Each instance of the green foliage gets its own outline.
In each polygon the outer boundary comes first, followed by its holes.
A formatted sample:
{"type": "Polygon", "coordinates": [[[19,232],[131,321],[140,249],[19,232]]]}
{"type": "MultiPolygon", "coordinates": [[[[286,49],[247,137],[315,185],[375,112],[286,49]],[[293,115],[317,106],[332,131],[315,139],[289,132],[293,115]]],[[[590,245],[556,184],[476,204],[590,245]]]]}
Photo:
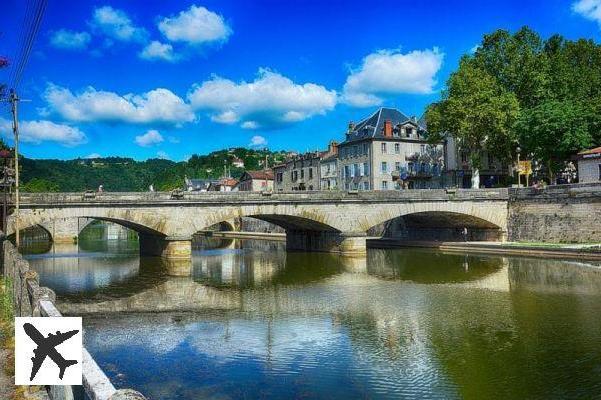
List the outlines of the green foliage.
{"type": "Polygon", "coordinates": [[[430,132],[452,132],[461,148],[469,152],[472,164],[475,168],[479,168],[482,151],[494,151],[498,157],[509,157],[511,145],[513,141],[513,126],[517,117],[519,108],[517,100],[514,94],[507,91],[499,85],[494,77],[489,74],[471,58],[466,57],[461,60],[459,69],[453,73],[447,82],[447,88],[443,95],[442,101],[429,107],[426,112],[426,118],[430,132]]]}
{"type": "Polygon", "coordinates": [[[526,157],[532,157],[546,167],[549,176],[560,169],[572,154],[588,147],[601,146],[601,46],[591,40],[580,39],[575,41],[567,40],[559,35],[554,35],[545,40],[527,26],[512,34],[505,30],[498,30],[485,36],[473,56],[465,56],[458,69],[449,79],[442,101],[429,107],[426,116],[430,133],[434,129],[443,129],[456,135],[464,149],[471,151],[482,149],[494,150],[495,156],[508,157],[515,152],[518,141],[526,157]],[[490,133],[482,136],[485,124],[490,124],[490,133]],[[516,116],[516,103],[518,112],[516,125],[511,124],[516,116]],[[462,112],[458,107],[467,107],[462,112]],[[482,91],[475,95],[472,91],[482,91]],[[492,96],[500,96],[495,101],[492,96]]]}
{"type": "Polygon", "coordinates": [[[28,182],[21,187],[22,191],[27,192],[59,192],[59,187],[56,183],[48,181],[49,180],[38,178],[33,178],[28,182]]]}
{"type": "Polygon", "coordinates": [[[115,157],[88,159],[64,160],[37,160],[24,158],[21,162],[22,167],[21,174],[24,191],[45,191],[78,192],[88,190],[95,190],[102,184],[105,191],[147,191],[152,183],[156,190],[169,190],[183,187],[185,175],[191,178],[218,178],[222,176],[226,165],[234,177],[240,177],[244,169],[232,167],[232,161],[236,158],[243,160],[246,169],[260,169],[267,155],[269,166],[280,162],[285,158],[285,152],[271,152],[267,150],[257,150],[236,148],[218,151],[205,155],[194,155],[186,162],[177,162],[161,159],[151,159],[144,161],[136,161],[130,158],[115,157]]]}
{"type": "Polygon", "coordinates": [[[584,148],[591,146],[592,137],[589,122],[594,116],[591,109],[585,105],[568,100],[563,101],[549,100],[529,109],[522,113],[516,126],[516,130],[518,134],[520,143],[528,149],[536,159],[544,160],[548,175],[551,177],[563,167],[563,161],[567,159],[573,154],[584,148]]]}

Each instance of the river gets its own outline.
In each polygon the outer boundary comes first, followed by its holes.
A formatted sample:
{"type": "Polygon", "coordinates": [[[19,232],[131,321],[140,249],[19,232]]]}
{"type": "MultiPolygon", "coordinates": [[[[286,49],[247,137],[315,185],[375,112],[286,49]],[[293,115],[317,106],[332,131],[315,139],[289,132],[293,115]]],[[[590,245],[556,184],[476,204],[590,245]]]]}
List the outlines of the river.
{"type": "Polygon", "coordinates": [[[438,398],[443,399],[518,399],[593,398],[601,396],[601,267],[600,263],[485,255],[451,254],[428,250],[369,250],[366,258],[346,258],[324,253],[286,253],[282,242],[202,240],[195,244],[192,277],[168,277],[160,259],[138,257],[136,239],[104,240],[100,234],[83,233],[78,245],[32,243],[24,249],[42,284],[55,289],[62,312],[83,316],[86,346],[117,387],[133,387],[153,399],[346,399],[355,398],[388,399],[438,398]]]}

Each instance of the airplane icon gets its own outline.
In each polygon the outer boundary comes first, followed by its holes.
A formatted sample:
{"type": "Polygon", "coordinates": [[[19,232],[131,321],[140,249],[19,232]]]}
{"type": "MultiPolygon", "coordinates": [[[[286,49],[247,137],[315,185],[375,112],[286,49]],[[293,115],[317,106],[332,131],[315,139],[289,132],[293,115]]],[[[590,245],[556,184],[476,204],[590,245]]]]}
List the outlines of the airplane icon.
{"type": "Polygon", "coordinates": [[[63,378],[66,368],[79,362],[75,360],[67,360],[54,348],[57,346],[77,334],[80,330],[74,330],[63,333],[57,331],[56,334],[49,334],[48,337],[44,337],[31,323],[25,323],[23,327],[26,333],[38,346],[34,351],[34,357],[31,358],[33,365],[30,378],[31,382],[39,370],[43,362],[48,355],[60,369],[59,376],[59,380],[63,378]]]}

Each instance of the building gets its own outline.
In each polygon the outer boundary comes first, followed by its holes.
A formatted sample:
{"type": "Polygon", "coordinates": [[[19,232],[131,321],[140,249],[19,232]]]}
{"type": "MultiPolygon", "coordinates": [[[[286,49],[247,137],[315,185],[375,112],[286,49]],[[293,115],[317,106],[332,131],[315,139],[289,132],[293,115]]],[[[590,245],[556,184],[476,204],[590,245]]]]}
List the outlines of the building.
{"type": "Polygon", "coordinates": [[[237,157],[234,157],[233,161],[232,159],[232,165],[237,168],[244,168],[245,165],[243,160],[237,157]]]}
{"type": "Polygon", "coordinates": [[[273,170],[269,169],[268,170],[246,171],[244,173],[240,178],[239,182],[233,190],[236,191],[272,191],[274,184],[274,174],[273,170]]]}
{"type": "Polygon", "coordinates": [[[210,187],[219,181],[212,179],[191,179],[186,176],[184,178],[184,185],[185,185],[184,189],[187,191],[208,191],[210,187]]]}
{"type": "Polygon", "coordinates": [[[235,191],[238,184],[238,180],[230,177],[226,177],[218,180],[219,181],[212,182],[209,187],[208,191],[217,191],[226,192],[235,191]]]}
{"type": "Polygon", "coordinates": [[[340,189],[349,190],[391,190],[407,188],[436,188],[442,186],[441,176],[444,165],[443,144],[430,145],[427,140],[427,131],[423,122],[414,117],[408,117],[397,109],[389,108],[380,108],[375,113],[356,124],[350,123],[344,141],[339,145],[338,156],[338,165],[340,180],[340,189]]]}
{"type": "Polygon", "coordinates": [[[275,181],[274,186],[276,191],[290,191],[319,190],[320,184],[319,172],[321,155],[322,153],[317,151],[296,155],[283,163],[274,167],[275,181]]]}
{"type": "Polygon", "coordinates": [[[334,141],[329,143],[328,151],[321,154],[320,163],[319,175],[320,177],[320,190],[338,190],[338,143],[334,141]]]}
{"type": "Polygon", "coordinates": [[[580,152],[576,157],[578,164],[578,176],[579,182],[583,183],[596,182],[601,181],[601,147],[597,147],[592,149],[580,152]]]}
{"type": "MultiPolygon", "coordinates": [[[[449,187],[472,188],[472,183],[473,171],[470,163],[468,151],[461,150],[456,138],[449,134],[444,141],[444,163],[445,167],[444,176],[444,182],[445,186],[449,187]]],[[[486,187],[493,187],[499,185],[506,186],[510,173],[509,166],[488,152],[484,152],[482,156],[481,163],[482,167],[479,171],[479,186],[486,187]]]]}

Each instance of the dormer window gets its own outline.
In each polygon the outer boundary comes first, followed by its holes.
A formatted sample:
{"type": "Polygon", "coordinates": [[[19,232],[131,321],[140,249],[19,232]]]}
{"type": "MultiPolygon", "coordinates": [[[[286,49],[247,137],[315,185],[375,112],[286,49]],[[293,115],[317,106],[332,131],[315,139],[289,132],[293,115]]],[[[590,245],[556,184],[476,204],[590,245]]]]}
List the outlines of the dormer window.
{"type": "Polygon", "coordinates": [[[412,137],[413,135],[413,128],[411,127],[406,127],[405,130],[407,137],[412,137]]]}

